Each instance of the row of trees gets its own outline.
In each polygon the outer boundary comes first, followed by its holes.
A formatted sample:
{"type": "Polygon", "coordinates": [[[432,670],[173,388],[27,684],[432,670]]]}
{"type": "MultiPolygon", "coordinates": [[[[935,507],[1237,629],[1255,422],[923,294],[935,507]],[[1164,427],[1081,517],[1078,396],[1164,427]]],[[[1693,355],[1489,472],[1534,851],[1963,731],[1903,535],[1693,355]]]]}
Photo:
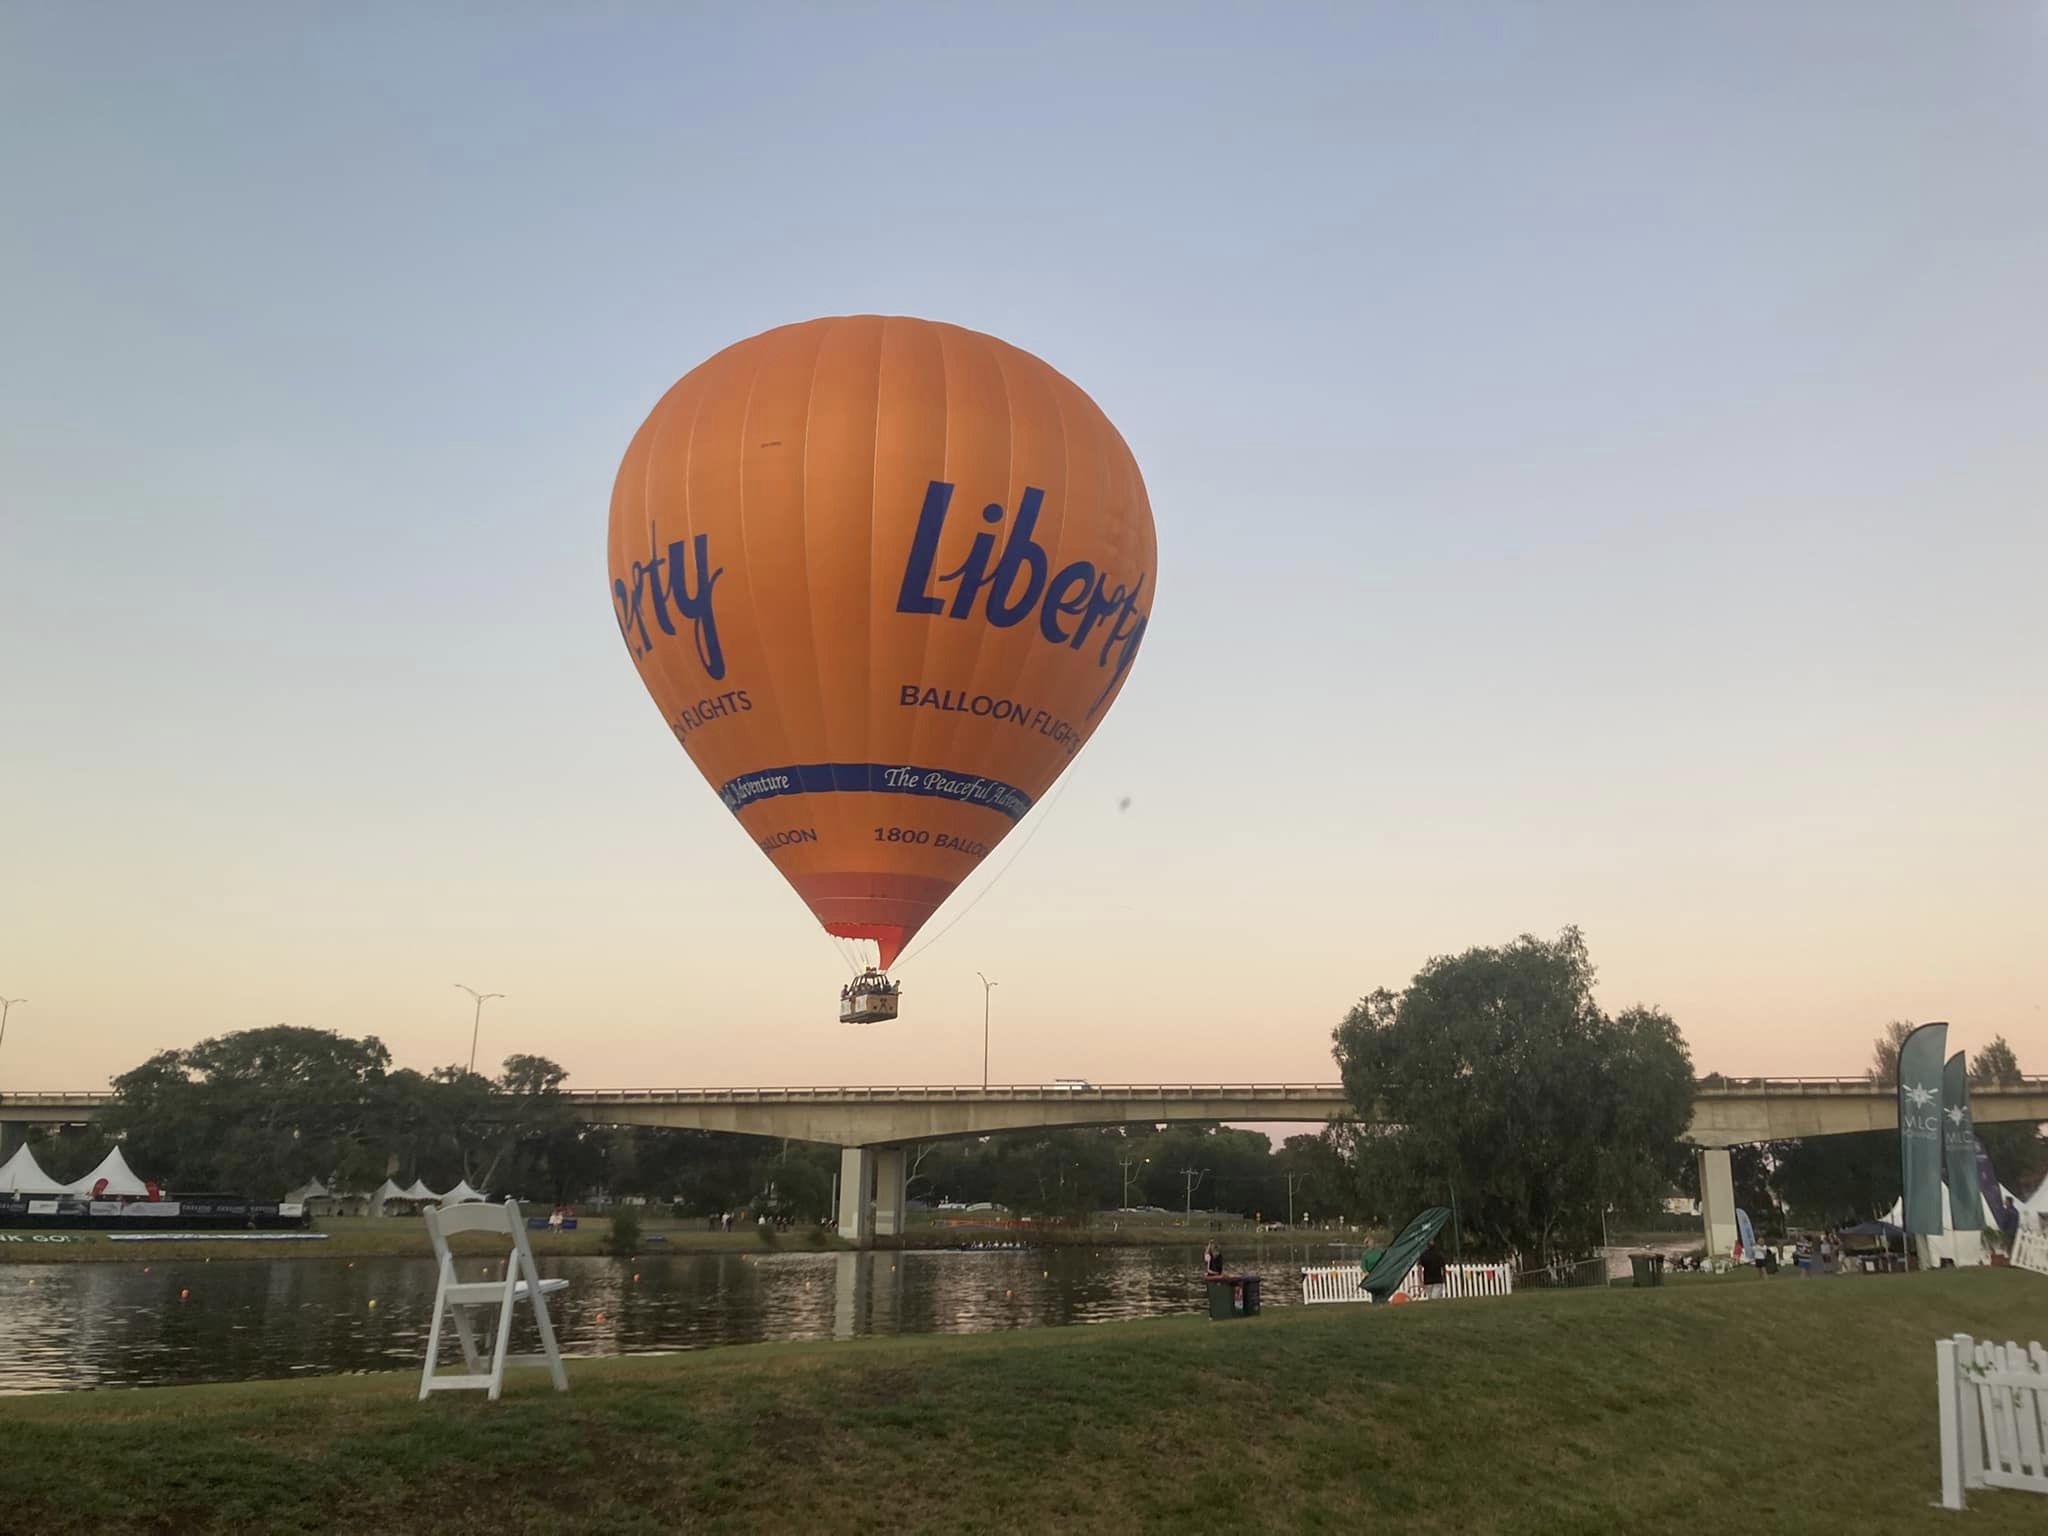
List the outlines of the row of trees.
{"type": "Polygon", "coordinates": [[[1269,1219],[1330,1219],[1354,1215],[1360,1206],[1354,1179],[1337,1146],[1327,1137],[1307,1134],[1290,1137],[1276,1150],[1266,1134],[1208,1124],[1136,1125],[1094,1130],[1027,1132],[983,1139],[925,1144],[914,1151],[909,1191],[914,1199],[969,1204],[986,1201],[1023,1213],[1077,1219],[1090,1213],[1136,1207],[1225,1212],[1269,1219]]]}
{"type": "Polygon", "coordinates": [[[566,1071],[542,1056],[514,1055],[495,1079],[450,1066],[424,1073],[391,1067],[390,1051],[377,1039],[282,1025],[210,1038],[186,1049],[164,1051],[113,1080],[113,1101],[90,1131],[46,1138],[39,1153],[53,1174],[90,1166],[116,1140],[137,1172],[182,1191],[237,1191],[274,1194],[316,1178],[350,1189],[373,1189],[387,1176],[444,1187],[458,1180],[529,1187],[537,1197],[560,1196],[601,1170],[601,1149],[588,1145],[560,1092],[566,1071]]]}

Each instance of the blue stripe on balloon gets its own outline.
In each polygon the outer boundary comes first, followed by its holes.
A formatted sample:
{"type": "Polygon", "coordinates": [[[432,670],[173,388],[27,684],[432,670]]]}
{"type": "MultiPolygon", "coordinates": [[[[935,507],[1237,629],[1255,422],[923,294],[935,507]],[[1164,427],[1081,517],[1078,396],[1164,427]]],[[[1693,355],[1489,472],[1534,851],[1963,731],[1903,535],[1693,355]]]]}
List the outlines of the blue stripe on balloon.
{"type": "Polygon", "coordinates": [[[734,812],[760,801],[788,795],[845,792],[892,793],[937,798],[997,811],[1014,822],[1022,819],[1033,803],[1029,795],[1012,785],[986,776],[898,764],[820,763],[767,768],[738,775],[718,787],[720,798],[734,812]]]}

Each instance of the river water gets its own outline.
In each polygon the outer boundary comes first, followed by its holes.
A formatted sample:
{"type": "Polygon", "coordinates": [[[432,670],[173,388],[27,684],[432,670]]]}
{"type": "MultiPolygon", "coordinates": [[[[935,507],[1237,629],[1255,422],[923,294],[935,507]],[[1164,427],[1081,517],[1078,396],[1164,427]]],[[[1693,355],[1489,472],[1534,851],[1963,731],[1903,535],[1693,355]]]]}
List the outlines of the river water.
{"type": "MultiPolygon", "coordinates": [[[[564,1353],[581,1356],[658,1352],[773,1340],[822,1340],[874,1334],[962,1333],[1202,1312],[1206,1305],[1198,1248],[1151,1247],[1006,1251],[786,1254],[540,1259],[542,1273],[572,1282],[549,1303],[564,1353]]],[[[0,1265],[0,1392],[44,1391],[420,1368],[437,1273],[429,1259],[377,1258],[0,1265]]],[[[1299,1267],[1339,1261],[1331,1248],[1268,1249],[1258,1262],[1231,1267],[1261,1276],[1265,1307],[1300,1304],[1299,1267]]],[[[463,1278],[481,1278],[482,1261],[464,1261],[463,1278]]],[[[523,1307],[517,1334],[533,1335],[523,1307]]]]}

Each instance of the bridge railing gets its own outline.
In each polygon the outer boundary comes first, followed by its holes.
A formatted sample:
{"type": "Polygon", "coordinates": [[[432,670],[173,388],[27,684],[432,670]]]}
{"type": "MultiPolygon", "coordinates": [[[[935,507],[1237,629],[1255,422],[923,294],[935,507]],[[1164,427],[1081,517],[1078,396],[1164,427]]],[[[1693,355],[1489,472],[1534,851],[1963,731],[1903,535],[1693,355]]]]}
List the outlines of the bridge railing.
{"type": "MultiPolygon", "coordinates": [[[[1894,1091],[1889,1085],[1873,1082],[1867,1075],[1820,1077],[1731,1077],[1724,1074],[1710,1074],[1696,1085],[1696,1094],[1701,1097],[1729,1096],[1733,1097],[1821,1095],[1838,1094],[1845,1096],[1888,1096],[1894,1091]]],[[[2023,1076],[2017,1083],[1972,1085],[1972,1095],[1995,1096],[2048,1091],[2048,1075],[2023,1076]]]]}
{"type": "Polygon", "coordinates": [[[571,1101],[594,1103],[677,1102],[782,1102],[811,1100],[896,1101],[926,1099],[1004,1101],[1021,1098],[1112,1100],[1134,1098],[1200,1099],[1207,1098],[1330,1099],[1344,1096],[1342,1084],[1260,1083],[1047,1085],[1043,1084],[935,1086],[842,1086],[639,1089],[571,1089],[564,1092],[571,1101]]]}
{"type": "MultiPolygon", "coordinates": [[[[578,1103],[715,1102],[843,1102],[941,1100],[997,1102],[1024,1099],[1081,1099],[1085,1100],[1237,1098],[1327,1100],[1345,1097],[1341,1083],[1218,1082],[1189,1084],[1128,1084],[890,1085],[742,1086],[711,1088],[569,1089],[565,1096],[578,1103]]],[[[1727,1098],[1890,1095],[1890,1089],[1871,1082],[1867,1076],[1736,1078],[1716,1074],[1695,1089],[1700,1099],[1727,1098]]],[[[0,1109],[96,1108],[111,1100],[108,1090],[0,1091],[0,1109]]],[[[2048,1092],[2048,1075],[2033,1075],[2009,1085],[1976,1085],[1972,1093],[1986,1097],[2048,1092]]]]}

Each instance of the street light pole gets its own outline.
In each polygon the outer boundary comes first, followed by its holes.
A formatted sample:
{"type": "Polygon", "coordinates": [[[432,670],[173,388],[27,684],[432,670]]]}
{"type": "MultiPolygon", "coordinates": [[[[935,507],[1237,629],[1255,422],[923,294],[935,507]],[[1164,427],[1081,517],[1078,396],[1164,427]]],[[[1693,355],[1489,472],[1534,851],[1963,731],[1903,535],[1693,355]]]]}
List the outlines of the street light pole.
{"type": "Polygon", "coordinates": [[[1139,1164],[1149,1165],[1151,1158],[1126,1157],[1119,1160],[1123,1171],[1122,1196],[1120,1203],[1122,1207],[1129,1208],[1129,1187],[1131,1180],[1131,1169],[1139,1164]]]}
{"type": "Polygon", "coordinates": [[[11,999],[0,997],[0,1045],[4,1045],[7,1014],[11,1011],[12,1006],[24,1004],[27,1000],[23,998],[11,999]]]}
{"type": "Polygon", "coordinates": [[[456,983],[457,989],[465,991],[475,999],[475,1009],[473,1025],[472,1047],[469,1060],[469,1072],[473,1075],[480,1030],[481,1009],[485,1001],[496,999],[501,999],[505,994],[489,993],[480,993],[464,984],[456,983]]]}
{"type": "Polygon", "coordinates": [[[1210,1170],[1182,1169],[1186,1185],[1184,1203],[1184,1227],[1191,1224],[1192,1192],[1207,1175],[1210,1170]]]}
{"type": "Polygon", "coordinates": [[[984,1070],[982,1087],[986,1090],[989,1085],[989,1033],[990,1001],[993,987],[999,983],[990,980],[982,973],[976,972],[984,987],[984,1070]]]}
{"type": "Polygon", "coordinates": [[[1290,1173],[1285,1175],[1287,1181],[1289,1216],[1289,1227],[1291,1231],[1295,1224],[1294,1216],[1295,1206],[1295,1190],[1297,1182],[1307,1177],[1306,1173],[1290,1173]]]}

